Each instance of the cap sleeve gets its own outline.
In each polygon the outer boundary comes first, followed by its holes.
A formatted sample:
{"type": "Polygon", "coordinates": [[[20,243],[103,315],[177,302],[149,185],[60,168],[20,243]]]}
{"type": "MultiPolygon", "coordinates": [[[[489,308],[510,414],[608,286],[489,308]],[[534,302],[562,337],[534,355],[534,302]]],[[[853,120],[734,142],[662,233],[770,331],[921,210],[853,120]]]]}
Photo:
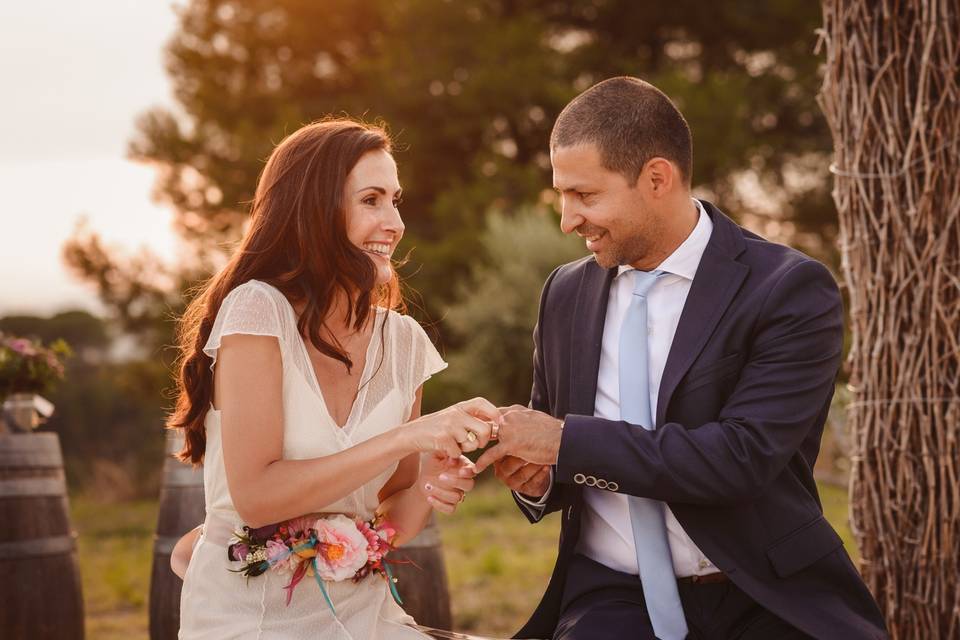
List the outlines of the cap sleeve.
{"type": "Polygon", "coordinates": [[[254,280],[235,287],[224,299],[219,309],[212,329],[203,351],[211,360],[211,371],[214,367],[223,336],[241,334],[276,337],[282,343],[282,327],[281,318],[277,302],[267,289],[254,280]]]}
{"type": "Polygon", "coordinates": [[[409,316],[402,316],[409,328],[412,335],[410,388],[414,392],[435,374],[447,368],[448,364],[443,359],[438,351],[429,338],[425,331],[415,319],[409,316]]]}

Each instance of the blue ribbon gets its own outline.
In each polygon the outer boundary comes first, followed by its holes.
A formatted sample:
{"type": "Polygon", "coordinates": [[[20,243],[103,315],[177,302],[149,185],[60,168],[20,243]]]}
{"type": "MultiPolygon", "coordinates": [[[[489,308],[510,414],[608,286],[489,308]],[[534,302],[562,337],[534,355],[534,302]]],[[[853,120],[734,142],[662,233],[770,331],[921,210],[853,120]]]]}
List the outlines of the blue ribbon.
{"type": "Polygon", "coordinates": [[[402,606],[403,604],[395,585],[393,576],[389,566],[385,560],[383,562],[384,571],[387,577],[387,582],[392,595],[394,599],[398,604],[402,606]]]}
{"type": "Polygon", "coordinates": [[[314,557],[312,562],[315,573],[315,579],[324,597],[335,618],[336,616],[336,612],[333,604],[326,590],[324,581],[320,576],[316,557],[314,557]]]}

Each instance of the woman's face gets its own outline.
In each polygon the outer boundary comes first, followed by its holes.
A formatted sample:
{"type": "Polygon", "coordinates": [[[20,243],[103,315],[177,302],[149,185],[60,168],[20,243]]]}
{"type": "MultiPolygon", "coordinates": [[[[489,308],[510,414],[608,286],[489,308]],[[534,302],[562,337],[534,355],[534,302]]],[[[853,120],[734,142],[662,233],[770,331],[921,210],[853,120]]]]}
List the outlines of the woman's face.
{"type": "Polygon", "coordinates": [[[376,269],[376,284],[387,284],[393,276],[391,258],[404,232],[404,226],[398,209],[401,199],[401,189],[399,184],[396,163],[388,152],[380,150],[364,154],[347,177],[344,198],[348,240],[368,254],[376,269]]]}

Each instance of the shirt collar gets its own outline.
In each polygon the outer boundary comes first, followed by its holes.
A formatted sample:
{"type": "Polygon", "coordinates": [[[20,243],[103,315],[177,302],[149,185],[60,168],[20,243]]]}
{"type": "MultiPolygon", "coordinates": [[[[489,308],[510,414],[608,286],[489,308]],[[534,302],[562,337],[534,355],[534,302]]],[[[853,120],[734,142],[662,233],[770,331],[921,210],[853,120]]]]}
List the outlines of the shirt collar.
{"type": "MultiPolygon", "coordinates": [[[[709,242],[713,227],[713,223],[700,201],[694,198],[693,202],[697,207],[699,214],[698,221],[694,229],[675,251],[656,267],[657,270],[680,276],[689,280],[693,280],[704,252],[709,242]]],[[[618,269],[618,276],[634,268],[629,265],[620,265],[618,269]]]]}

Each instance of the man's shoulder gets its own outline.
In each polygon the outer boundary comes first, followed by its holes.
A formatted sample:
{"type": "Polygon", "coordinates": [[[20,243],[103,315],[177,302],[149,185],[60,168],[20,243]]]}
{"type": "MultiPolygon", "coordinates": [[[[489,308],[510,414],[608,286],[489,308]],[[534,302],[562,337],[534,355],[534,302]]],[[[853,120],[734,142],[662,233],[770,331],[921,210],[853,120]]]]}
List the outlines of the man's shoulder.
{"type": "Polygon", "coordinates": [[[820,261],[793,247],[766,239],[742,227],[738,227],[742,233],[745,249],[739,260],[750,266],[760,270],[766,276],[776,279],[793,270],[799,268],[806,272],[820,272],[830,276],[830,270],[820,261]]]}
{"type": "Polygon", "coordinates": [[[603,271],[591,255],[556,267],[546,280],[541,296],[541,303],[542,311],[548,315],[555,311],[567,308],[575,304],[576,297],[585,274],[596,269],[598,274],[603,271]]]}
{"type": "Polygon", "coordinates": [[[597,263],[593,255],[589,255],[579,259],[559,266],[552,272],[548,280],[551,290],[557,289],[564,290],[569,287],[578,285],[587,271],[594,270],[603,270],[597,263]]]}

